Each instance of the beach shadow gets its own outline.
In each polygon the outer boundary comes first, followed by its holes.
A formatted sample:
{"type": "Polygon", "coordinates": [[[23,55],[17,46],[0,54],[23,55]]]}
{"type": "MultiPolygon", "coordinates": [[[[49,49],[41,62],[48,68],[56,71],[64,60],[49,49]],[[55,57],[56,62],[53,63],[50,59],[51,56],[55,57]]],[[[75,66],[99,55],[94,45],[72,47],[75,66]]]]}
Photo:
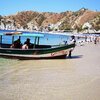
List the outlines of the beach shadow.
{"type": "Polygon", "coordinates": [[[83,57],[83,55],[74,55],[76,56],[67,57],[67,59],[78,59],[83,57]]]}

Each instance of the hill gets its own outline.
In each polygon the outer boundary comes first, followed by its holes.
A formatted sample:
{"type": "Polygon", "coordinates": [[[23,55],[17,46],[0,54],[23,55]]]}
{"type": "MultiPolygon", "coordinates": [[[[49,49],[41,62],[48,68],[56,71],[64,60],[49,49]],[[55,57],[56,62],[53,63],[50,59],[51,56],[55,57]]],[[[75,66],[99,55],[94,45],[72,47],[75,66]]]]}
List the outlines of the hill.
{"type": "Polygon", "coordinates": [[[70,30],[75,29],[82,28],[83,25],[88,22],[88,23],[92,25],[92,28],[95,28],[96,30],[100,29],[100,12],[91,11],[87,9],[84,8],[80,9],[81,10],[75,12],[69,11],[64,12],[60,13],[45,12],[41,12],[40,14],[40,12],[28,11],[18,12],[17,14],[8,16],[0,16],[1,28],[3,27],[6,28],[13,29],[11,28],[18,29],[23,28],[21,29],[40,30],[45,29],[46,31],[46,29],[50,31],[51,30],[70,30]]]}

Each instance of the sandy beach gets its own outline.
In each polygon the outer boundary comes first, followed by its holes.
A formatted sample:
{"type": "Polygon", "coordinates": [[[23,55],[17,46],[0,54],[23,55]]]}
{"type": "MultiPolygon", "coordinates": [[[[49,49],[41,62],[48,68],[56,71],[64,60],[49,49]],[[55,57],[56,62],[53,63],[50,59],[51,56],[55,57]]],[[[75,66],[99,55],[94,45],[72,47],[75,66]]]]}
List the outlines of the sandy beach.
{"type": "Polygon", "coordinates": [[[77,46],[73,52],[72,54],[72,58],[70,60],[69,58],[65,59],[57,59],[49,60],[51,59],[45,60],[24,60],[22,61],[18,60],[2,59],[2,63],[0,63],[0,100],[100,100],[100,44],[87,43],[83,46],[77,46]]]}

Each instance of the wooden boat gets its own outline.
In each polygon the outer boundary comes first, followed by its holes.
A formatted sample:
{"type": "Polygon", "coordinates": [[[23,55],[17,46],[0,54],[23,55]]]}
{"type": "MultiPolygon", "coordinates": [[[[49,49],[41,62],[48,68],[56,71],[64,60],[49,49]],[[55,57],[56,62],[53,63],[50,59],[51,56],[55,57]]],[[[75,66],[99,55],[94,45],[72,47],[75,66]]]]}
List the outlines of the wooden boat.
{"type": "MultiPolygon", "coordinates": [[[[40,38],[44,37],[44,35],[42,34],[20,34],[16,36],[19,36],[19,38],[24,37],[35,37],[34,42],[32,48],[27,49],[17,48],[10,48],[11,45],[9,44],[3,44],[2,41],[2,36],[6,34],[1,34],[0,36],[1,40],[0,47],[0,56],[3,57],[17,58],[20,59],[45,59],[50,58],[48,59],[53,58],[66,58],[66,56],[68,56],[71,49],[72,51],[75,46],[75,44],[63,45],[54,45],[56,46],[48,45],[39,45],[39,42],[40,38]]],[[[14,35],[12,35],[12,43],[14,40],[14,35]]]]}

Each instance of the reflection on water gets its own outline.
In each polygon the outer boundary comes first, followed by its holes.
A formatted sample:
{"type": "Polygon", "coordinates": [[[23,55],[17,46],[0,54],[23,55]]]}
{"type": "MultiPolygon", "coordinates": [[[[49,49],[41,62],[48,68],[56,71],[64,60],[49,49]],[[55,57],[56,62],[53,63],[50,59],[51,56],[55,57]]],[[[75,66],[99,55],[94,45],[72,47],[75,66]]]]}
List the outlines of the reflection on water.
{"type": "Polygon", "coordinates": [[[30,68],[28,67],[37,68],[47,68],[49,65],[50,69],[52,67],[58,67],[56,68],[61,67],[63,67],[60,65],[65,65],[66,67],[66,64],[69,65],[70,61],[68,58],[64,59],[47,59],[33,60],[24,60],[12,59],[4,58],[0,58],[0,72],[2,72],[4,70],[16,69],[17,67],[17,69],[22,68],[27,68],[25,67],[30,68]],[[56,66],[55,64],[56,62],[56,66]],[[54,65],[51,65],[52,64],[54,65]]]}
{"type": "Polygon", "coordinates": [[[16,59],[17,60],[13,59],[15,60],[12,59],[0,58],[0,74],[2,74],[4,70],[5,71],[6,71],[10,69],[15,66],[15,65],[19,63],[20,62],[16,59]]]}
{"type": "Polygon", "coordinates": [[[3,66],[9,66],[15,63],[17,63],[17,60],[9,59],[4,58],[0,58],[0,67],[3,66]]]}

